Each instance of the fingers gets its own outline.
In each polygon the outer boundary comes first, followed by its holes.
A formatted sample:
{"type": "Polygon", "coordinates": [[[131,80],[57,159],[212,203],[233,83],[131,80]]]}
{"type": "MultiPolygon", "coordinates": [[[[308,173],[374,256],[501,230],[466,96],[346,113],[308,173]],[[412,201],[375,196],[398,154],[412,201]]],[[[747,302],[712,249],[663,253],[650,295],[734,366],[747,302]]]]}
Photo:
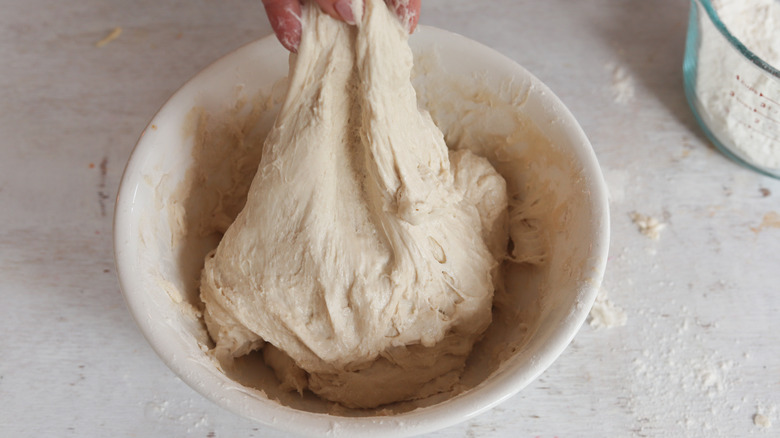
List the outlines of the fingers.
{"type": "Polygon", "coordinates": [[[419,20],[421,5],[421,0],[386,0],[389,6],[394,10],[396,14],[407,29],[411,34],[414,30],[419,20]]]}
{"type": "MultiPolygon", "coordinates": [[[[394,11],[410,33],[415,29],[419,19],[421,0],[385,0],[394,11]]],[[[328,14],[332,17],[346,22],[349,24],[355,24],[356,20],[353,14],[350,0],[316,0],[317,4],[328,14]]]]}
{"type": "Polygon", "coordinates": [[[349,0],[316,0],[317,4],[321,7],[322,10],[335,19],[343,21],[349,24],[357,24],[352,10],[351,1],[349,0]]]}
{"type": "Polygon", "coordinates": [[[284,47],[292,52],[296,52],[301,38],[301,5],[299,0],[262,0],[264,6],[273,30],[279,40],[284,47]]]}
{"type": "MultiPolygon", "coordinates": [[[[272,28],[282,45],[292,52],[296,52],[301,38],[301,0],[262,0],[272,28]]],[[[419,20],[421,0],[385,0],[411,34],[414,30],[419,20]]],[[[351,0],[315,0],[322,10],[332,17],[350,24],[356,23],[351,4],[351,0]]]]}

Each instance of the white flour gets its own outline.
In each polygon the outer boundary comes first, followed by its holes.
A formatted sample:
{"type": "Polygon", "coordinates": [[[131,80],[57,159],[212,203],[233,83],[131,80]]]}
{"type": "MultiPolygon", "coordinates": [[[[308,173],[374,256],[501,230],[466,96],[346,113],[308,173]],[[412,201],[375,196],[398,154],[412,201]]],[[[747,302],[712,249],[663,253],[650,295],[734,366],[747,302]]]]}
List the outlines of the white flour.
{"type": "MultiPolygon", "coordinates": [[[[700,115],[715,136],[736,155],[757,167],[776,173],[780,170],[780,80],[773,78],[746,59],[729,44],[708,18],[704,10],[699,9],[701,36],[696,83],[696,93],[700,115]]],[[[733,35],[764,61],[776,67],[780,66],[780,0],[713,0],[713,4],[722,21],[733,35]]]]}
{"type": "Polygon", "coordinates": [[[627,104],[634,100],[635,94],[635,87],[633,78],[629,71],[623,66],[610,63],[604,67],[611,73],[613,101],[619,104],[627,104]]]}
{"type": "Polygon", "coordinates": [[[755,425],[765,428],[767,428],[771,427],[771,421],[769,418],[762,414],[758,413],[754,415],[753,420],[755,425]]]}
{"type": "Polygon", "coordinates": [[[762,429],[768,429],[772,427],[773,423],[772,419],[777,417],[777,405],[773,404],[765,405],[767,404],[758,404],[756,407],[756,412],[753,416],[753,424],[758,427],[762,429]]]}
{"type": "Polygon", "coordinates": [[[728,30],[750,50],[763,60],[776,68],[780,67],[780,1],[776,0],[713,0],[713,5],[716,9],[721,20],[728,30]]]}
{"type": "Polygon", "coordinates": [[[613,302],[609,300],[605,289],[601,289],[591,310],[589,316],[589,325],[595,329],[609,328],[625,326],[627,322],[627,313],[620,307],[616,306],[613,302]]]}
{"type": "Polygon", "coordinates": [[[644,235],[653,240],[659,240],[661,231],[667,226],[656,218],[649,216],[647,216],[637,212],[632,212],[630,216],[632,220],[637,226],[638,230],[644,235]]]}

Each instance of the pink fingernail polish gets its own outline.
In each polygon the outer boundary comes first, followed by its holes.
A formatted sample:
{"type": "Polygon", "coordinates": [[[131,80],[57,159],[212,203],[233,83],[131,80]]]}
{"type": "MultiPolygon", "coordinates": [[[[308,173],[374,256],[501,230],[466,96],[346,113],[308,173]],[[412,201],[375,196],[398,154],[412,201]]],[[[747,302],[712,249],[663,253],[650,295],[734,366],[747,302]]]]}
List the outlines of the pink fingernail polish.
{"type": "Polygon", "coordinates": [[[345,22],[352,25],[356,24],[353,13],[351,2],[348,0],[339,0],[334,4],[334,8],[339,14],[345,22]]]}

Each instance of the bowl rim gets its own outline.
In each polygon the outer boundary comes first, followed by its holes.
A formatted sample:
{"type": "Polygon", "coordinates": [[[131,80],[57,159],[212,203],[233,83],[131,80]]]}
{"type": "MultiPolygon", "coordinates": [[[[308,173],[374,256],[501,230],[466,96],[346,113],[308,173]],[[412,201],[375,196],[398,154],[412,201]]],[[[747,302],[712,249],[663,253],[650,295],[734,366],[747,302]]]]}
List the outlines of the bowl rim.
{"type": "Polygon", "coordinates": [[[561,125],[577,146],[572,151],[582,167],[582,172],[591,183],[589,193],[592,198],[593,216],[590,224],[592,235],[598,237],[591,244],[589,256],[583,269],[592,273],[590,283],[577,291],[577,302],[563,322],[552,330],[545,345],[533,358],[530,372],[522,370],[528,363],[511,363],[471,390],[438,404],[391,416],[343,417],[302,411],[267,399],[261,400],[245,391],[233,401],[230,397],[220,397],[215,390],[225,385],[219,377],[207,371],[195,372],[177,360],[170,350],[171,337],[153,330],[145,313],[143,286],[139,277],[144,274],[135,266],[134,252],[124,247],[129,242],[132,207],[141,173],[139,163],[152,152],[152,145],[144,141],[144,134],[157,120],[176,96],[207,71],[246,55],[252,50],[278,44],[273,34],[251,42],[221,57],[184,83],[160,108],[144,130],[130,156],[120,181],[114,212],[114,257],[121,291],[132,315],[144,336],[162,361],[191,387],[216,404],[244,417],[283,431],[312,436],[336,433],[340,436],[364,436],[369,432],[375,437],[397,437],[428,433],[463,422],[492,408],[513,396],[533,381],[550,366],[572,341],[587,317],[595,299],[606,268],[610,234],[610,223],[607,190],[595,153],[583,130],[570,111],[548,87],[515,61],[488,47],[455,33],[429,26],[419,26],[412,38],[441,38],[478,51],[528,78],[535,90],[554,103],[556,114],[562,121],[561,125]],[[256,409],[259,401],[263,409],[256,409]]]}

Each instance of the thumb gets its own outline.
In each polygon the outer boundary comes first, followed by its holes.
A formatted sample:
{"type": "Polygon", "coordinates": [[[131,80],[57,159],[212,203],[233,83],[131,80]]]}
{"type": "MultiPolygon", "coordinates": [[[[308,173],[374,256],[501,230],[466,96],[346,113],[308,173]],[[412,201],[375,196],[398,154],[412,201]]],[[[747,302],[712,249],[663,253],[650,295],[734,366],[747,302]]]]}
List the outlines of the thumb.
{"type": "Polygon", "coordinates": [[[299,0],[262,0],[264,6],[272,28],[277,37],[283,46],[292,52],[296,52],[301,38],[301,5],[299,0]]]}
{"type": "Polygon", "coordinates": [[[351,1],[349,0],[316,0],[316,2],[325,13],[338,20],[344,21],[349,24],[357,24],[353,13],[351,1]]]}
{"type": "MultiPolygon", "coordinates": [[[[421,0],[385,0],[388,5],[395,13],[410,33],[415,29],[419,19],[421,4],[421,0]]],[[[324,12],[336,19],[344,21],[350,24],[355,24],[357,21],[354,16],[350,0],[315,0],[324,12]]]]}

